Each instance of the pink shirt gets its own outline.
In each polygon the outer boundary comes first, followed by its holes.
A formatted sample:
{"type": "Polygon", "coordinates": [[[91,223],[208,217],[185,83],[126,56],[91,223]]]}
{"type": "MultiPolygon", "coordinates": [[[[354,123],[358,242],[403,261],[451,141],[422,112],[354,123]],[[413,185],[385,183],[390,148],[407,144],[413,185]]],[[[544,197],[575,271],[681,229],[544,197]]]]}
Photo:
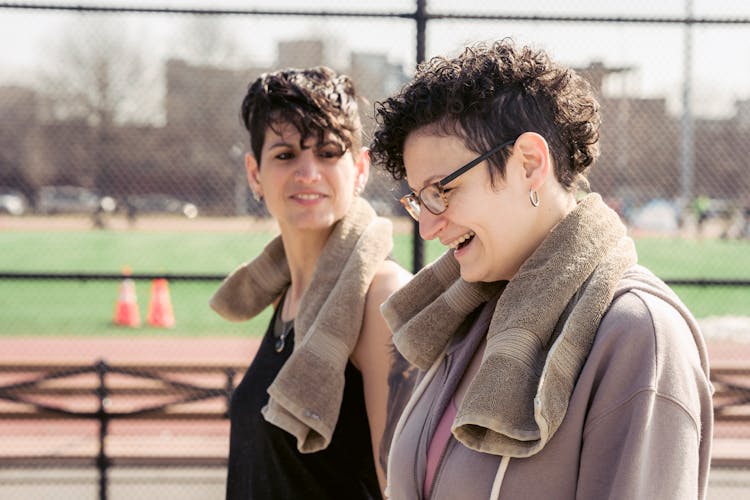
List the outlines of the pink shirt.
{"type": "Polygon", "coordinates": [[[451,427],[457,413],[457,407],[453,398],[451,398],[449,403],[439,422],[431,441],[428,450],[425,479],[424,486],[425,498],[429,498],[431,491],[434,478],[436,472],[444,451],[451,436],[451,427]]]}

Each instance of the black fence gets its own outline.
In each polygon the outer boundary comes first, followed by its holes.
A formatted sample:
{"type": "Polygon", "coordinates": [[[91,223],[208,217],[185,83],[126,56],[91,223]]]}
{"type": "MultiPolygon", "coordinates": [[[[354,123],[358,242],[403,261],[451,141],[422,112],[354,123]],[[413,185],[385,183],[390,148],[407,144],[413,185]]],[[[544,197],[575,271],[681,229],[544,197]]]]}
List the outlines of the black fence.
{"type": "MultiPolygon", "coordinates": [[[[114,467],[221,467],[226,465],[226,455],[211,454],[212,448],[193,447],[189,455],[164,453],[174,449],[174,439],[149,445],[141,443],[137,454],[113,440],[112,424],[119,421],[127,423],[189,421],[197,433],[201,433],[202,423],[228,419],[229,399],[244,370],[244,366],[216,365],[198,365],[108,364],[104,359],[92,364],[0,364],[0,421],[10,426],[17,422],[55,422],[64,426],[66,422],[89,421],[98,426],[82,436],[96,442],[89,453],[55,451],[54,437],[41,453],[30,453],[28,448],[5,447],[0,456],[0,465],[5,468],[36,468],[43,466],[97,468],[98,499],[108,499],[110,469],[114,467]]],[[[220,449],[224,443],[220,435],[220,449]]]]}
{"type": "MultiPolygon", "coordinates": [[[[468,1],[460,6],[449,0],[389,0],[370,4],[337,0],[310,5],[301,1],[226,1],[196,6],[63,2],[0,2],[0,30],[9,49],[0,52],[0,286],[0,338],[63,336],[195,337],[200,336],[243,337],[263,333],[268,316],[246,325],[226,325],[205,304],[222,276],[253,255],[277,232],[263,206],[250,196],[242,160],[249,144],[239,121],[239,104],[249,82],[266,70],[324,64],[351,75],[361,95],[367,143],[373,128],[373,103],[391,94],[410,78],[417,63],[435,55],[456,53],[468,42],[508,37],[543,48],[590,79],[602,105],[601,158],[590,175],[591,185],[622,216],[638,246],[640,261],[672,285],[698,318],[708,341],[718,392],[718,472],[712,474],[711,498],[734,498],[750,486],[743,451],[747,446],[745,366],[750,327],[750,69],[737,55],[750,50],[750,7],[689,0],[678,6],[649,1],[563,5],[546,0],[503,5],[468,1]],[[177,324],[172,329],[112,326],[112,306],[118,299],[117,283],[128,278],[141,290],[155,279],[169,279],[177,324]]],[[[159,367],[99,363],[64,367],[60,358],[39,358],[29,379],[5,379],[0,395],[7,405],[23,391],[37,399],[18,401],[24,410],[3,408],[15,416],[2,422],[28,422],[25,442],[15,442],[23,452],[0,460],[51,471],[61,458],[84,469],[97,468],[100,498],[113,470],[150,463],[154,467],[223,467],[222,438],[226,397],[242,367],[215,368],[209,385],[183,372],[174,385],[159,367]],[[211,429],[210,454],[191,454],[189,444],[170,457],[148,451],[136,434],[110,432],[115,422],[158,421],[160,413],[174,418],[173,401],[195,398],[185,406],[208,404],[210,408],[182,410],[182,423],[211,429]],[[43,423],[57,419],[95,422],[97,429],[83,429],[85,453],[77,455],[77,437],[58,445],[65,453],[36,453],[35,443],[53,442],[43,423]],[[69,414],[44,402],[55,390],[85,405],[69,414]],[[153,405],[116,410],[104,402],[120,396],[153,405]],[[124,443],[132,437],[133,446],[111,455],[102,442],[124,443]],[[179,399],[159,399],[148,391],[170,393],[179,399]]],[[[444,251],[432,242],[424,244],[397,200],[406,190],[374,166],[364,195],[380,214],[393,219],[397,237],[395,258],[415,271],[444,251]]],[[[0,472],[0,497],[28,498],[25,479],[0,472]]],[[[182,487],[196,490],[204,479],[193,470],[180,479],[182,487]]],[[[160,478],[126,479],[158,485],[160,478]]],[[[20,365],[0,356],[2,366],[20,365]]],[[[51,477],[52,490],[64,480],[51,477]]]]}
{"type": "MultiPolygon", "coordinates": [[[[156,439],[156,445],[141,443],[139,453],[133,453],[117,443],[122,431],[112,433],[111,427],[114,422],[124,422],[126,427],[131,423],[189,421],[198,435],[207,422],[226,421],[232,392],[244,370],[242,366],[214,364],[195,365],[111,364],[101,360],[93,364],[41,364],[0,364],[0,420],[9,426],[19,421],[56,422],[64,426],[65,422],[86,421],[97,424],[83,437],[95,442],[88,453],[54,452],[54,439],[43,453],[30,454],[28,450],[6,446],[0,454],[0,465],[4,468],[36,468],[41,467],[96,468],[98,499],[111,499],[109,474],[112,468],[135,467],[139,468],[180,467],[212,468],[226,466],[226,455],[217,455],[211,447],[193,446],[189,455],[164,453],[174,449],[174,438],[168,441],[156,439]]],[[[750,420],[750,366],[725,365],[713,368],[712,379],[715,386],[715,424],[719,433],[739,424],[746,427],[750,420]]],[[[750,467],[750,454],[742,450],[721,450],[714,453],[713,467],[741,469],[750,467]]],[[[139,439],[154,441],[152,437],[145,436],[139,439]]]]}

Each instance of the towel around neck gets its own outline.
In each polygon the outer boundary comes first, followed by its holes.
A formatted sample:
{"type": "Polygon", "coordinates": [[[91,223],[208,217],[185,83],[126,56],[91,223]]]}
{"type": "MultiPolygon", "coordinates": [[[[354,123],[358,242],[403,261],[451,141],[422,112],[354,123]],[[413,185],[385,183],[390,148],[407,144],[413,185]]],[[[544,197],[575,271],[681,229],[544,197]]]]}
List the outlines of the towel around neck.
{"type": "MultiPolygon", "coordinates": [[[[373,277],[392,249],[392,226],[390,221],[378,216],[364,199],[356,198],[345,218],[337,222],[318,259],[312,279],[302,298],[295,322],[295,349],[269,388],[269,402],[262,412],[266,420],[294,435],[300,452],[314,452],[326,448],[330,442],[337,422],[343,394],[345,368],[359,337],[363,319],[366,295],[373,277]]],[[[281,238],[277,237],[268,244],[260,255],[252,261],[239,267],[227,277],[210,301],[210,306],[226,319],[240,321],[252,318],[268,306],[289,286],[291,278],[281,238]]]]}
{"type": "Polygon", "coordinates": [[[487,343],[478,373],[470,384],[452,427],[453,434],[465,445],[478,451],[514,457],[526,457],[539,453],[562,422],[577,378],[591,348],[600,321],[610,304],[617,284],[627,268],[636,263],[635,247],[616,213],[606,206],[598,194],[589,194],[555,227],[509,282],[469,283],[460,278],[458,264],[450,251],[417,274],[411,282],[391,296],[380,309],[393,330],[396,347],[412,363],[425,371],[442,354],[459,324],[480,304],[501,292],[487,334],[487,343]]]}

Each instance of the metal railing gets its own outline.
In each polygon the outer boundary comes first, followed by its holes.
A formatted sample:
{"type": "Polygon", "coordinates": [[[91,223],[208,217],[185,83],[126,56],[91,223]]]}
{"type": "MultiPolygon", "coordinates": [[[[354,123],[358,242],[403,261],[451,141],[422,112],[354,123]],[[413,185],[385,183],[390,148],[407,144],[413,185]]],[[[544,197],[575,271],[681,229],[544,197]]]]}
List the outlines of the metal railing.
{"type": "Polygon", "coordinates": [[[154,453],[136,455],[110,450],[107,443],[111,435],[110,424],[115,421],[214,421],[227,419],[230,399],[238,377],[242,375],[246,367],[220,364],[192,365],[168,364],[109,364],[104,359],[92,364],[75,364],[13,363],[0,365],[0,376],[4,381],[0,386],[0,421],[80,420],[93,421],[98,424],[97,453],[90,456],[60,452],[54,453],[32,454],[6,447],[0,454],[0,465],[11,467],[48,465],[52,464],[85,467],[95,466],[98,472],[99,499],[107,500],[110,468],[114,466],[226,466],[226,457],[194,452],[191,456],[154,453]]]}
{"type": "MultiPolygon", "coordinates": [[[[46,465],[64,465],[80,467],[97,467],[99,500],[107,500],[110,468],[117,466],[226,466],[226,455],[199,453],[172,455],[155,452],[136,455],[109,449],[108,440],[111,435],[110,424],[116,421],[226,421],[232,392],[246,367],[225,364],[186,365],[174,364],[111,364],[101,360],[93,364],[78,364],[10,363],[0,364],[0,421],[85,420],[98,423],[97,453],[93,455],[63,453],[51,454],[26,454],[7,448],[0,452],[0,465],[7,467],[22,467],[46,465]],[[190,408],[198,403],[201,408],[190,408]]],[[[750,367],[744,364],[712,366],[711,377],[716,390],[714,397],[714,415],[717,428],[750,422],[750,367]]],[[[714,453],[712,467],[750,467],[750,457],[741,446],[729,454],[714,453]]]]}

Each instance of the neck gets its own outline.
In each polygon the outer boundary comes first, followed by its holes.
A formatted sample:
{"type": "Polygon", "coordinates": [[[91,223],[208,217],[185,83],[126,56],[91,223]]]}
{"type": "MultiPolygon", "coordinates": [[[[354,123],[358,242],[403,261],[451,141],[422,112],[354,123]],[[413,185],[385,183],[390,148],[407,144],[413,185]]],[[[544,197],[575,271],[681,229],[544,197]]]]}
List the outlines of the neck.
{"type": "Polygon", "coordinates": [[[542,194],[543,198],[543,205],[537,208],[541,211],[540,215],[542,219],[543,235],[542,240],[561,221],[575,208],[577,203],[575,198],[575,194],[567,191],[563,188],[555,183],[554,189],[548,189],[542,194]]]}
{"type": "Polygon", "coordinates": [[[324,235],[319,232],[298,232],[291,234],[282,230],[281,236],[284,244],[284,249],[290,271],[291,283],[287,293],[282,312],[282,320],[287,321],[294,319],[298,311],[300,302],[311,281],[319,258],[327,241],[330,231],[324,235]]]}

